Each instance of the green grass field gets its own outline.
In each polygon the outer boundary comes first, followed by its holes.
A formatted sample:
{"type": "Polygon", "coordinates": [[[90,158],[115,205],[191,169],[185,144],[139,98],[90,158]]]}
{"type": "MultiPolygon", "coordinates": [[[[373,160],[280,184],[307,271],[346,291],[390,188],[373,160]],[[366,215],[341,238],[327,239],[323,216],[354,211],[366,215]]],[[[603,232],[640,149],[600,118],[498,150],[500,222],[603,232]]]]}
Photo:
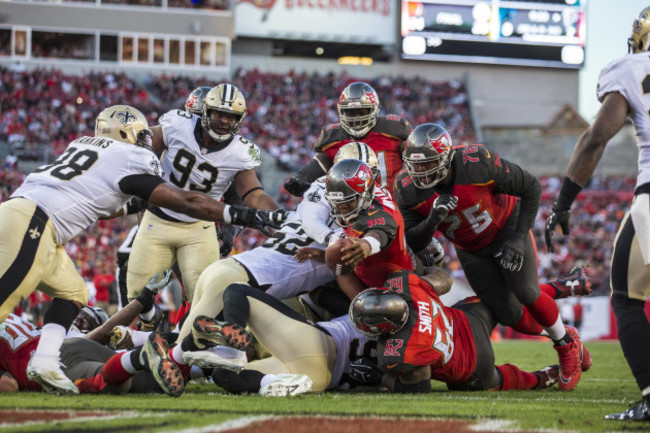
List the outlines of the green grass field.
{"type": "MultiPolygon", "coordinates": [[[[0,395],[0,409],[25,409],[90,410],[115,411],[115,416],[109,419],[86,421],[67,421],[19,426],[11,425],[3,427],[0,419],[0,432],[65,431],[89,432],[148,431],[154,432],[173,431],[219,424],[231,419],[261,415],[306,415],[410,417],[425,418],[456,418],[480,421],[501,420],[511,422],[492,424],[508,430],[605,432],[610,431],[650,431],[650,423],[607,421],[603,419],[605,414],[624,410],[634,401],[640,398],[640,394],[623,356],[618,342],[595,342],[586,344],[592,354],[593,366],[584,376],[575,392],[560,393],[557,388],[541,391],[479,392],[449,392],[443,384],[434,383],[432,393],[428,395],[362,394],[331,393],[307,395],[288,398],[264,398],[257,396],[229,396],[212,384],[188,385],[185,395],[175,399],[163,395],[83,396],[54,396],[38,393],[19,393],[0,395]]],[[[510,340],[494,344],[498,363],[514,363],[527,370],[535,370],[558,361],[549,342],[510,340]]]]}

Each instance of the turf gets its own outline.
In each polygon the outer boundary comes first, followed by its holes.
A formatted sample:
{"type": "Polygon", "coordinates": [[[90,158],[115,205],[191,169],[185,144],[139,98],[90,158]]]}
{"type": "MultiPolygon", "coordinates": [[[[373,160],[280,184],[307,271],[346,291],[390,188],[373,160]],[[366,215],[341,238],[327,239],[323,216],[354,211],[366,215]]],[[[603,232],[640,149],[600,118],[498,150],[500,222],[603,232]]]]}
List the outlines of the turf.
{"type": "MultiPolygon", "coordinates": [[[[524,430],[604,432],[609,431],[650,431],[650,423],[605,421],[604,414],[622,411],[639,398],[640,394],[617,342],[595,342],[586,344],[594,360],[593,366],[583,377],[575,392],[559,392],[557,388],[541,391],[481,392],[449,392],[443,384],[433,383],[433,393],[426,395],[363,394],[333,393],[304,395],[290,398],[264,398],[256,396],[229,396],[212,384],[189,384],[184,395],[176,399],[161,395],[132,395],[110,396],[99,395],[67,396],[53,396],[41,393],[19,393],[0,395],[0,409],[18,409],[99,410],[115,412],[115,417],[103,420],[81,420],[53,422],[43,424],[3,426],[0,419],[0,432],[55,431],[103,432],[142,431],[174,431],[220,423],[243,416],[266,415],[307,415],[318,414],[340,416],[395,416],[457,418],[475,420],[503,420],[510,421],[506,428],[524,430]]],[[[524,369],[532,371],[557,362],[556,355],[549,342],[509,340],[494,344],[498,363],[514,363],[524,369]]]]}

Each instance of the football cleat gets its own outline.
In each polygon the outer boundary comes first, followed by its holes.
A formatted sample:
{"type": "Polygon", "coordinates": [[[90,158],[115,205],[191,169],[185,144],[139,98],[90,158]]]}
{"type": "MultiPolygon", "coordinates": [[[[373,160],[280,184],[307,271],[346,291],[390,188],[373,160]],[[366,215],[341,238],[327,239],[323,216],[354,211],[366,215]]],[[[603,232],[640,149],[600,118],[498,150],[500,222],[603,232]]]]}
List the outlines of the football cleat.
{"type": "Polygon", "coordinates": [[[140,353],[140,363],[148,367],[154,378],[164,392],[169,395],[174,397],[178,397],[183,393],[185,384],[183,376],[178,366],[168,356],[169,347],[167,341],[163,335],[159,333],[152,333],[148,338],[140,353]]]}
{"type": "Polygon", "coordinates": [[[192,331],[192,335],[196,346],[200,349],[204,349],[220,345],[226,345],[242,351],[248,350],[252,344],[252,338],[251,334],[239,325],[218,321],[213,318],[206,316],[199,316],[195,319],[192,331]]]}
{"type": "Polygon", "coordinates": [[[313,384],[311,379],[306,374],[279,374],[277,378],[261,387],[259,394],[260,396],[269,397],[280,397],[293,396],[305,393],[310,392],[313,384]]]}
{"type": "Polygon", "coordinates": [[[114,350],[131,350],[134,346],[132,339],[132,330],[128,327],[119,325],[113,328],[109,335],[110,336],[109,347],[114,350]]]}
{"type": "Polygon", "coordinates": [[[154,304],[154,308],[155,310],[153,318],[150,320],[143,320],[141,317],[138,326],[138,330],[145,332],[153,332],[157,330],[160,325],[162,321],[163,315],[163,311],[158,305],[154,304]]]}
{"type": "Polygon", "coordinates": [[[42,356],[33,354],[29,362],[26,371],[29,379],[39,384],[46,392],[56,394],[79,394],[79,390],[75,384],[65,375],[61,369],[61,364],[58,356],[42,356]]]}
{"type": "Polygon", "coordinates": [[[246,352],[227,346],[216,346],[208,349],[196,351],[188,351],[183,354],[183,358],[186,363],[203,368],[213,368],[217,367],[233,371],[238,373],[245,369],[247,362],[246,352]]]}
{"type": "Polygon", "coordinates": [[[584,372],[589,370],[592,364],[592,359],[590,353],[581,341],[578,332],[576,328],[571,326],[565,326],[565,330],[574,341],[579,341],[579,350],[581,370],[584,372]]]}
{"type": "Polygon", "coordinates": [[[538,382],[537,386],[532,389],[538,390],[545,389],[550,387],[557,383],[559,375],[559,365],[555,364],[546,367],[540,370],[532,372],[538,378],[538,382]]]}
{"type": "Polygon", "coordinates": [[[582,266],[577,266],[572,268],[568,276],[549,283],[556,289],[556,295],[555,299],[561,299],[573,296],[586,296],[592,293],[591,282],[585,273],[582,266]]]}
{"type": "Polygon", "coordinates": [[[567,333],[571,338],[572,342],[560,346],[556,345],[553,346],[558,353],[560,370],[558,380],[558,388],[562,391],[571,391],[575,389],[580,379],[582,371],[582,366],[580,358],[580,354],[582,349],[582,343],[578,334],[574,327],[572,331],[569,327],[565,326],[567,333]]]}
{"type": "Polygon", "coordinates": [[[650,405],[647,400],[634,402],[638,405],[632,407],[626,411],[619,413],[609,414],[605,416],[605,419],[610,420],[635,421],[650,421],[650,405]]]}

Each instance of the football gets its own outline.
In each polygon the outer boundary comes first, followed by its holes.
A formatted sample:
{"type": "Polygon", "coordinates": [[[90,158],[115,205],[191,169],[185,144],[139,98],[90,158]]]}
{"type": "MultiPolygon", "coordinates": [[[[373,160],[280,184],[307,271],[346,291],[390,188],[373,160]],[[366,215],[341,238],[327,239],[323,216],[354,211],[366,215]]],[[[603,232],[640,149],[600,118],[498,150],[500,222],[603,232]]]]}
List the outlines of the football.
{"type": "Polygon", "coordinates": [[[340,249],[353,243],[347,237],[338,239],[328,246],[325,252],[325,261],[328,268],[334,272],[338,276],[347,274],[353,271],[354,267],[344,265],[342,259],[343,254],[340,249]]]}

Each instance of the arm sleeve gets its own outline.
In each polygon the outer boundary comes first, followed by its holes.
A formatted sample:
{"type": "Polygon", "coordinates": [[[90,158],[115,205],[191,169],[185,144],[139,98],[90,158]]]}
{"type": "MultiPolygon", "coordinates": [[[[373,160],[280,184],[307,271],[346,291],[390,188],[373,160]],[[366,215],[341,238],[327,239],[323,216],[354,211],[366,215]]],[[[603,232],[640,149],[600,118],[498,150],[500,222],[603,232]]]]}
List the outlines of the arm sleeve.
{"type": "Polygon", "coordinates": [[[324,166],[322,161],[319,158],[318,152],[312,159],[299,170],[295,177],[302,177],[309,182],[313,182],[317,179],[327,174],[327,171],[324,166]]]}
{"type": "Polygon", "coordinates": [[[148,174],[138,174],[136,175],[132,175],[126,176],[119,181],[118,184],[120,189],[123,193],[136,196],[148,201],[149,197],[154,189],[159,185],[166,182],[161,177],[148,174]]]}
{"type": "Polygon", "coordinates": [[[326,244],[325,239],[327,235],[335,231],[335,230],[328,225],[330,218],[329,209],[320,201],[314,201],[308,197],[309,190],[308,192],[303,200],[299,205],[297,210],[301,221],[302,228],[309,237],[321,244],[326,244]]]}
{"type": "Polygon", "coordinates": [[[425,218],[418,213],[407,209],[401,211],[402,213],[405,224],[405,232],[406,242],[413,251],[417,253],[427,247],[436,231],[438,223],[431,218],[425,218]]]}
{"type": "Polygon", "coordinates": [[[242,205],[243,203],[241,198],[237,193],[234,183],[230,185],[230,186],[226,191],[223,196],[223,200],[225,204],[231,205],[236,204],[242,205]]]}

